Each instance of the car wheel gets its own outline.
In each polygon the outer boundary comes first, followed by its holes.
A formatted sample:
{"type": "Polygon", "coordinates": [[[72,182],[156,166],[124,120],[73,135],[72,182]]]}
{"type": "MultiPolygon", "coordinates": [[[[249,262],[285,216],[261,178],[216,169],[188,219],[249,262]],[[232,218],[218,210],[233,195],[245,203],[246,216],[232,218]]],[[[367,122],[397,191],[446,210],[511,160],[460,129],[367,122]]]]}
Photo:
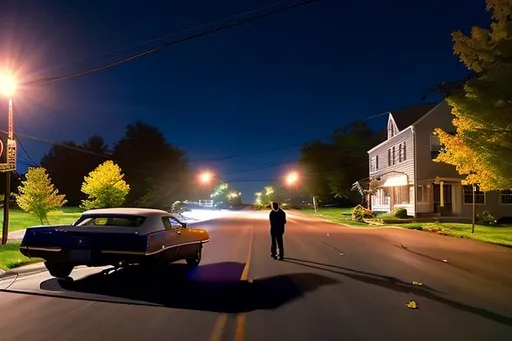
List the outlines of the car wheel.
{"type": "Polygon", "coordinates": [[[50,274],[54,277],[61,278],[68,278],[74,267],[73,265],[67,263],[45,262],[45,265],[50,274]]]}
{"type": "Polygon", "coordinates": [[[198,266],[201,260],[202,254],[202,246],[199,246],[199,247],[196,254],[195,253],[194,257],[187,258],[186,261],[189,266],[198,266]]]}

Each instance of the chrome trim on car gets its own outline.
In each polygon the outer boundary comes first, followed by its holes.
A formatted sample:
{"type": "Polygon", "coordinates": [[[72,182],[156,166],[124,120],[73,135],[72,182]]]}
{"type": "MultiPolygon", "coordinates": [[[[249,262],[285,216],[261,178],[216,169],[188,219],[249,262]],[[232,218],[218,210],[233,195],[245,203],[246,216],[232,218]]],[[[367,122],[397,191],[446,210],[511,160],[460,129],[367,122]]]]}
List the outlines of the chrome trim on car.
{"type": "Polygon", "coordinates": [[[42,251],[55,252],[59,252],[63,249],[59,247],[33,247],[25,246],[21,246],[18,248],[23,249],[30,251],[30,250],[37,251],[42,251]]]}
{"type": "Polygon", "coordinates": [[[182,246],[185,246],[195,244],[199,244],[206,243],[210,241],[208,238],[207,240],[182,243],[169,246],[166,247],[162,245],[162,248],[158,250],[152,252],[134,251],[112,250],[101,250],[102,253],[111,254],[123,254],[138,255],[142,255],[149,256],[154,255],[166,250],[182,246]]]}
{"type": "Polygon", "coordinates": [[[109,254],[122,254],[139,255],[145,255],[146,253],[142,251],[131,251],[107,250],[101,250],[102,253],[109,254]]]}

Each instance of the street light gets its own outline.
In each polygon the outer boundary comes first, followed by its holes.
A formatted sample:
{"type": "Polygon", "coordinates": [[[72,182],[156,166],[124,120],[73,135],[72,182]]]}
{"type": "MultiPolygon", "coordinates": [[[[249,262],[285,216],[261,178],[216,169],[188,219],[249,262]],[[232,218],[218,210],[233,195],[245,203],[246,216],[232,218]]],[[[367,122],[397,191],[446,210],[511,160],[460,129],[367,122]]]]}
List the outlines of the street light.
{"type": "Polygon", "coordinates": [[[199,175],[199,179],[201,182],[206,184],[211,182],[213,178],[213,176],[211,172],[204,172],[199,175]]]}
{"type": "Polygon", "coordinates": [[[13,117],[13,104],[12,98],[16,90],[16,81],[10,74],[4,74],[0,76],[0,92],[4,94],[9,99],[8,110],[8,127],[7,148],[6,167],[1,169],[6,175],[6,180],[4,200],[4,215],[2,231],[2,245],[6,244],[8,239],[9,214],[10,192],[11,172],[16,170],[16,141],[14,140],[13,117]]]}
{"type": "Polygon", "coordinates": [[[287,185],[291,186],[297,182],[299,177],[297,172],[292,172],[287,175],[286,180],[287,185]]]}

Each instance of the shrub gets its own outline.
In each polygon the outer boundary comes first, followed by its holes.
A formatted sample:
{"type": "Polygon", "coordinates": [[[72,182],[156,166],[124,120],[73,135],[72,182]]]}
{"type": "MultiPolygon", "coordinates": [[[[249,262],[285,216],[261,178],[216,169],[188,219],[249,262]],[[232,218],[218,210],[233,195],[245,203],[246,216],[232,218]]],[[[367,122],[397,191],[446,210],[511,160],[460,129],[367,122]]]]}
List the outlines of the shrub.
{"type": "Polygon", "coordinates": [[[404,208],[395,208],[393,211],[393,216],[397,218],[404,219],[402,218],[407,218],[407,210],[404,208]]]}
{"type": "Polygon", "coordinates": [[[497,223],[497,221],[491,213],[487,210],[486,210],[481,213],[476,214],[476,219],[479,224],[486,225],[493,225],[497,223]]]}
{"type": "Polygon", "coordinates": [[[372,218],[374,217],[374,213],[371,210],[367,209],[360,205],[358,205],[353,209],[352,216],[352,220],[355,221],[363,222],[363,219],[366,218],[372,218]]]}

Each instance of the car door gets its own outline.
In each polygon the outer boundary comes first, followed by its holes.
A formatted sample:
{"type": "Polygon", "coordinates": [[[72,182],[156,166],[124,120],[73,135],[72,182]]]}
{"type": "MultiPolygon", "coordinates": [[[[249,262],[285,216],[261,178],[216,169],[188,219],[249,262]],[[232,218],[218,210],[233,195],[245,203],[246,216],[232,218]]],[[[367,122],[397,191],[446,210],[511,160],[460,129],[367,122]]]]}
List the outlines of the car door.
{"type": "Polygon", "coordinates": [[[181,227],[181,224],[177,225],[174,220],[171,220],[172,217],[168,216],[164,216],[162,219],[165,229],[164,233],[163,248],[165,249],[162,253],[167,261],[171,262],[179,259],[178,252],[179,254],[179,246],[181,242],[181,236],[182,232],[178,229],[181,227]]]}
{"type": "Polygon", "coordinates": [[[178,258],[182,259],[190,257],[196,254],[196,246],[191,239],[191,235],[188,229],[184,226],[182,222],[171,216],[169,219],[171,226],[175,226],[176,231],[180,237],[179,238],[178,258]]]}

